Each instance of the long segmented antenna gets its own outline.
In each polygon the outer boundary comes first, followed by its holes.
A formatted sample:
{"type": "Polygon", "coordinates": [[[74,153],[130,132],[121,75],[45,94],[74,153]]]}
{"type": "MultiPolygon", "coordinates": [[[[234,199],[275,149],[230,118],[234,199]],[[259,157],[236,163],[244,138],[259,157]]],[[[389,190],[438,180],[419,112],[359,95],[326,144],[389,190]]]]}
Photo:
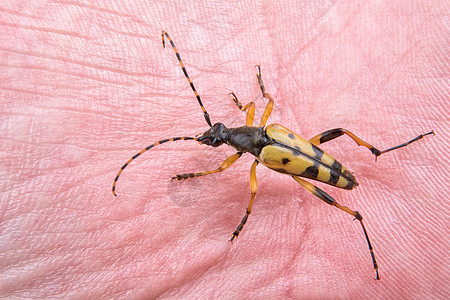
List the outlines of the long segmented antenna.
{"type": "Polygon", "coordinates": [[[170,141],[187,140],[201,141],[203,139],[200,137],[198,138],[194,137],[175,137],[173,138],[165,139],[154,143],[154,144],[150,145],[139,152],[129,159],[121,168],[117,174],[113,182],[112,191],[113,195],[116,196],[115,190],[117,181],[123,170],[134,160],[142,154],[147,151],[156,146],[170,141]]]}
{"type": "Polygon", "coordinates": [[[166,31],[162,31],[162,42],[164,49],[165,47],[165,40],[164,36],[166,36],[170,43],[175,53],[181,67],[185,76],[187,79],[197,99],[200,106],[203,111],[205,119],[207,123],[211,128],[212,126],[209,115],[203,105],[200,97],[196,90],[194,85],[189,76],[183,63],[180,55],[174,43],[166,31]]]}

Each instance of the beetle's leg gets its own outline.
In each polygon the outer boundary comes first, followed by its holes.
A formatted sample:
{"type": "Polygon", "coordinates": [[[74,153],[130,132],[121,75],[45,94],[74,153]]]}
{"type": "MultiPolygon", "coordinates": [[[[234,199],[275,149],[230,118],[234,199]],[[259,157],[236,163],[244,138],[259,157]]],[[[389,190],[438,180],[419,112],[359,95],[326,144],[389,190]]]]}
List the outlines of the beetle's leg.
{"type": "Polygon", "coordinates": [[[241,157],[243,153],[241,152],[237,152],[231,156],[226,159],[217,169],[209,171],[206,171],[194,173],[189,173],[177,175],[173,177],[172,176],[172,180],[181,180],[191,178],[198,177],[215,173],[221,172],[225,170],[232,165],[235,161],[241,157]]]}
{"type": "Polygon", "coordinates": [[[316,146],[320,145],[321,144],[332,140],[345,134],[346,134],[356,142],[359,146],[363,146],[369,149],[373,154],[377,156],[381,155],[381,151],[375,148],[375,147],[364,141],[349,131],[345,129],[341,128],[335,128],[337,129],[332,129],[324,132],[310,139],[309,142],[310,142],[316,146]]]}
{"type": "Polygon", "coordinates": [[[264,98],[268,99],[268,103],[267,104],[259,125],[260,127],[264,127],[265,126],[273,108],[274,102],[273,98],[267,93],[265,92],[265,88],[262,80],[261,73],[261,69],[259,65],[257,65],[258,69],[257,79],[262,92],[264,98]]]}
{"type": "Polygon", "coordinates": [[[258,161],[256,159],[252,165],[250,172],[250,184],[251,198],[244,217],[243,218],[237,228],[234,232],[229,242],[233,242],[234,239],[237,238],[247,221],[249,215],[250,215],[253,203],[257,190],[256,165],[257,166],[258,165],[258,161]]]}
{"type": "Polygon", "coordinates": [[[433,134],[434,136],[434,131],[429,132],[424,134],[422,134],[411,140],[407,142],[391,148],[381,151],[376,148],[370,144],[364,141],[349,131],[345,129],[341,128],[335,128],[337,129],[332,129],[324,132],[308,140],[313,144],[317,146],[321,144],[334,139],[345,134],[354,140],[359,146],[363,146],[367,148],[377,157],[385,153],[399,148],[404,147],[422,138],[427,135],[433,134]]]}
{"type": "Polygon", "coordinates": [[[229,94],[233,96],[233,100],[238,108],[242,111],[247,111],[246,118],[246,125],[248,126],[252,126],[253,124],[254,117],[255,111],[255,103],[252,101],[243,106],[237,98],[238,97],[232,92],[229,94]]]}
{"type": "Polygon", "coordinates": [[[373,249],[365,227],[363,223],[363,218],[358,211],[353,211],[346,207],[339,204],[330,196],[325,192],[319,188],[297,176],[292,176],[300,185],[315,196],[327,203],[340,209],[350,214],[355,217],[355,219],[359,220],[365,235],[371,255],[373,263],[374,268],[376,272],[376,279],[379,280],[380,278],[378,272],[378,266],[375,257],[373,249]]]}

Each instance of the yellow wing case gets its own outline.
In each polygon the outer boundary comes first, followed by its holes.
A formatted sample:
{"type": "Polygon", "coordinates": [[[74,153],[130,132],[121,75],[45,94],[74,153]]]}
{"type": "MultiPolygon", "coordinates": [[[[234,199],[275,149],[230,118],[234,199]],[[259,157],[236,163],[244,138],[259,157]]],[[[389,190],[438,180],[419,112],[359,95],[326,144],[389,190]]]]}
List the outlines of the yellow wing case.
{"type": "Polygon", "coordinates": [[[323,182],[337,187],[351,190],[358,185],[354,175],[339,162],[327,153],[288,129],[278,124],[273,124],[266,127],[265,131],[267,136],[276,142],[274,144],[265,146],[262,150],[258,158],[261,163],[269,168],[282,173],[295,175],[323,182]]]}

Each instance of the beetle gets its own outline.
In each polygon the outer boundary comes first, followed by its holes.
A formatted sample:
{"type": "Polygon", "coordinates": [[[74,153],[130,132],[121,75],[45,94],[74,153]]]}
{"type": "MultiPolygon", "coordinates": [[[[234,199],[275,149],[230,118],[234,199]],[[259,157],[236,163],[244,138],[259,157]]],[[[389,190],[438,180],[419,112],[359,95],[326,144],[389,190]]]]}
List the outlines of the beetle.
{"type": "Polygon", "coordinates": [[[434,131],[422,134],[407,142],[391,148],[381,151],[346,129],[341,128],[331,129],[306,140],[282,125],[276,124],[265,126],[273,108],[274,100],[266,91],[262,79],[260,66],[258,66],[257,80],[263,96],[268,102],[263,113],[259,126],[254,126],[255,103],[252,101],[245,105],[241,103],[233,92],[230,93],[235,104],[241,111],[246,112],[246,124],[240,127],[228,128],[222,123],[217,123],[213,125],[197,91],[187,72],[177,48],[167,32],[163,31],[161,35],[163,47],[165,47],[165,37],[170,42],[183,72],[202,110],[206,121],[210,128],[202,134],[192,137],[176,137],[161,140],[150,145],[131,157],[119,170],[113,182],[112,193],[116,196],[116,183],[123,170],[134,160],[145,152],[158,145],[168,142],[183,140],[191,140],[196,141],[200,144],[216,147],[226,144],[236,149],[236,153],[224,160],[217,169],[193,173],[175,175],[171,180],[183,180],[221,172],[227,169],[245,153],[251,153],[255,158],[250,170],[250,185],[251,197],[244,216],[232,235],[230,242],[239,236],[251,213],[253,204],[257,191],[256,166],[260,163],[277,172],[289,175],[304,188],[309,192],[323,201],[351,215],[360,222],[370,251],[373,266],[376,272],[376,280],[380,279],[374,251],[360,213],[340,204],[324,191],[303,178],[319,181],[341,189],[351,190],[359,185],[353,173],[330,155],[322,150],[317,146],[346,134],[359,145],[368,148],[376,157],[393,150],[404,147],[428,135],[434,135],[434,131]]]}

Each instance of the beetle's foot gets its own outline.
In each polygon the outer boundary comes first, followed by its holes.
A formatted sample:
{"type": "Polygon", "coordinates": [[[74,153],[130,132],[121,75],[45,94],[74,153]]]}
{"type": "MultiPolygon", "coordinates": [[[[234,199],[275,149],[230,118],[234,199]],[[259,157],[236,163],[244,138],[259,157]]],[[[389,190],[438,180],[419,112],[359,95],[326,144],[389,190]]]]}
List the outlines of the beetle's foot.
{"type": "Polygon", "coordinates": [[[184,180],[190,178],[196,177],[196,174],[194,173],[185,173],[187,174],[182,174],[176,175],[171,178],[173,182],[173,180],[174,180],[181,181],[179,180],[184,180]]]}
{"type": "Polygon", "coordinates": [[[240,232],[237,230],[233,233],[233,234],[230,240],[229,241],[229,242],[233,243],[234,239],[237,238],[240,232]]]}
{"type": "Polygon", "coordinates": [[[259,85],[264,98],[266,98],[265,94],[266,94],[264,85],[261,74],[261,70],[260,65],[258,65],[254,66],[258,68],[258,73],[256,74],[258,82],[259,85]]]}
{"type": "Polygon", "coordinates": [[[233,100],[235,104],[240,110],[244,110],[243,107],[244,107],[238,99],[236,95],[235,96],[234,92],[230,92],[229,95],[230,95],[234,98],[231,100],[233,100]]]}

